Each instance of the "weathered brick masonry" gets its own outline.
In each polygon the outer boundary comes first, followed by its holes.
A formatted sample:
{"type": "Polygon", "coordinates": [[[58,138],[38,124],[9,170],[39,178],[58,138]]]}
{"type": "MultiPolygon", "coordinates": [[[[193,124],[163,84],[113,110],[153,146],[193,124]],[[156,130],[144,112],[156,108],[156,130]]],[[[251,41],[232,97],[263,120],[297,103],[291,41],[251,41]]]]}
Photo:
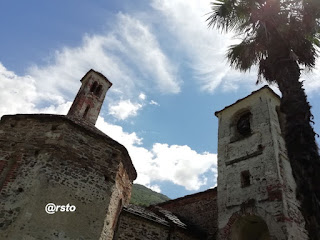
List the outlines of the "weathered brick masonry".
{"type": "Polygon", "coordinates": [[[130,198],[132,180],[137,176],[127,152],[124,147],[96,129],[91,129],[87,126],[78,124],[64,116],[50,115],[16,115],[14,116],[4,116],[1,121],[0,130],[1,153],[0,157],[2,165],[1,178],[1,203],[0,214],[1,218],[0,225],[4,231],[0,231],[0,239],[22,239],[22,236],[30,236],[40,239],[46,237],[54,237],[61,238],[66,236],[70,239],[81,237],[85,239],[98,239],[103,229],[113,225],[114,218],[106,219],[106,215],[115,212],[121,199],[123,204],[127,204],[130,198]],[[75,205],[78,209],[73,213],[56,213],[49,216],[44,210],[46,203],[52,203],[64,205],[68,203],[75,205]],[[112,199],[113,192],[117,193],[116,200],[112,199]],[[109,206],[110,201],[114,202],[109,206]]]}
{"type": "Polygon", "coordinates": [[[217,189],[216,188],[201,192],[165,202],[157,205],[162,208],[170,211],[179,217],[186,223],[195,226],[201,231],[205,233],[205,239],[212,240],[210,239],[215,239],[217,230],[217,189]]]}
{"type": "Polygon", "coordinates": [[[135,239],[144,240],[194,240],[205,239],[205,236],[201,232],[197,231],[190,226],[184,223],[176,216],[170,212],[164,209],[158,207],[146,208],[141,207],[132,205],[129,205],[123,209],[119,220],[117,233],[116,234],[114,240],[137,240],[135,239]]]}

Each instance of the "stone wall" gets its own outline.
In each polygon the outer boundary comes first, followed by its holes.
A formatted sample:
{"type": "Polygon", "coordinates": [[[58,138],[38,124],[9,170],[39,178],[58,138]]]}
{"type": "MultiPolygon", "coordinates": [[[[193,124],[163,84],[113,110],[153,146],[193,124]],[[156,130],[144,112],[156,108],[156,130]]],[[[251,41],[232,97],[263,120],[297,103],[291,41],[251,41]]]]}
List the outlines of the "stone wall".
{"type": "Polygon", "coordinates": [[[119,223],[115,240],[133,240],[137,239],[141,240],[162,239],[167,240],[169,232],[169,226],[165,225],[140,217],[130,213],[123,211],[120,216],[119,223]]]}
{"type": "MultiPolygon", "coordinates": [[[[64,116],[52,115],[15,115],[13,116],[2,116],[0,127],[0,239],[98,239],[103,231],[113,233],[112,229],[106,229],[105,220],[108,212],[118,209],[118,205],[114,206],[108,206],[119,203],[121,197],[126,204],[129,200],[132,182],[136,177],[136,173],[129,156],[124,147],[95,128],[79,125],[64,116]],[[76,206],[76,212],[58,212],[51,214],[45,213],[45,206],[49,203],[64,205],[68,204],[76,206]],[[116,197],[117,201],[112,200],[113,192],[117,192],[116,197]]],[[[114,213],[112,217],[118,217],[114,213]]],[[[114,218],[109,221],[116,221],[114,218]]],[[[102,234],[102,239],[106,239],[102,234]]]]}
{"type": "Polygon", "coordinates": [[[259,234],[250,224],[244,225],[244,222],[258,222],[261,227],[261,235],[265,231],[270,235],[270,239],[306,239],[303,220],[298,209],[299,204],[294,195],[295,184],[291,172],[290,164],[286,156],[285,146],[281,134],[281,128],[277,111],[280,102],[279,97],[268,88],[263,88],[217,113],[219,120],[218,147],[218,218],[220,239],[231,239],[231,236],[237,236],[241,239],[240,233],[241,229],[248,229],[254,234],[259,234]],[[249,133],[242,135],[241,130],[246,125],[245,121],[238,123],[243,116],[248,116],[249,133]]]}
{"type": "Polygon", "coordinates": [[[104,224],[104,228],[100,239],[112,239],[114,232],[115,232],[119,216],[123,207],[129,204],[131,195],[132,183],[121,162],[120,161],[119,170],[117,173],[116,179],[116,183],[113,187],[114,189],[110,198],[110,202],[108,210],[104,224]]]}
{"type": "Polygon", "coordinates": [[[180,198],[171,200],[157,205],[170,211],[178,216],[185,222],[195,226],[199,230],[207,234],[206,239],[214,239],[217,231],[217,188],[209,189],[209,190],[180,198]]]}

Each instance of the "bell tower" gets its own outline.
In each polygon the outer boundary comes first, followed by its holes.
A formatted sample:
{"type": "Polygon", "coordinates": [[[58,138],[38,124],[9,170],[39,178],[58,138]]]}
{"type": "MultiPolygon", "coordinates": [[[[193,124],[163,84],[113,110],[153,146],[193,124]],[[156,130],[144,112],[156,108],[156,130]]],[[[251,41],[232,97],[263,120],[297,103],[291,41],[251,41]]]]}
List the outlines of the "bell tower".
{"type": "Polygon", "coordinates": [[[97,119],[99,114],[107,91],[113,84],[104,76],[102,74],[91,69],[91,70],[87,72],[85,76],[81,79],[82,85],[78,92],[68,113],[67,116],[90,124],[95,125],[97,119]]]}
{"type": "Polygon", "coordinates": [[[263,240],[308,239],[304,226],[305,222],[299,209],[300,204],[295,195],[296,184],[292,174],[291,166],[288,158],[282,133],[284,117],[279,110],[280,98],[269,87],[265,86],[233,104],[215,113],[219,120],[218,143],[218,219],[219,239],[242,240],[263,240]]]}

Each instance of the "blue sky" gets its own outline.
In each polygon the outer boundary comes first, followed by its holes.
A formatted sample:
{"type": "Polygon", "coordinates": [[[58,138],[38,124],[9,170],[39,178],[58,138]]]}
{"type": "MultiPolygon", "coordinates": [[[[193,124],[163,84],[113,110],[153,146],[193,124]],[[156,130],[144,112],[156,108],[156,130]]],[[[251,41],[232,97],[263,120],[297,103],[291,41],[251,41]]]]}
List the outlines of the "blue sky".
{"type": "MultiPolygon", "coordinates": [[[[80,79],[91,68],[104,74],[114,84],[108,93],[96,126],[107,134],[127,147],[138,173],[137,183],[144,184],[173,198],[205,190],[216,185],[217,141],[218,122],[213,113],[264,85],[255,85],[257,69],[245,74],[237,72],[229,67],[225,57],[227,46],[235,42],[231,34],[224,34],[206,27],[205,14],[210,11],[210,1],[161,0],[113,1],[92,0],[44,1],[37,0],[21,1],[0,1],[1,14],[0,19],[1,36],[0,43],[0,115],[22,113],[47,113],[66,114],[80,86],[80,79]]],[[[320,65],[318,61],[315,71],[302,75],[315,118],[315,129],[319,134],[319,112],[320,65]]]]}

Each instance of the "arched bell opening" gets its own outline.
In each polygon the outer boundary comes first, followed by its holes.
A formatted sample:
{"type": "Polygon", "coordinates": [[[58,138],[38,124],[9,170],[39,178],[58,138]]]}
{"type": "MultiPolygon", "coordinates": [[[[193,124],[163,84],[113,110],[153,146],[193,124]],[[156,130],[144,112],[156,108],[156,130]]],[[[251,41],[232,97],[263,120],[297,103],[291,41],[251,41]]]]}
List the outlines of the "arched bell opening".
{"type": "Polygon", "coordinates": [[[255,216],[245,216],[240,218],[233,224],[231,232],[231,239],[234,240],[271,240],[270,235],[267,224],[266,223],[261,217],[255,216]]]}

